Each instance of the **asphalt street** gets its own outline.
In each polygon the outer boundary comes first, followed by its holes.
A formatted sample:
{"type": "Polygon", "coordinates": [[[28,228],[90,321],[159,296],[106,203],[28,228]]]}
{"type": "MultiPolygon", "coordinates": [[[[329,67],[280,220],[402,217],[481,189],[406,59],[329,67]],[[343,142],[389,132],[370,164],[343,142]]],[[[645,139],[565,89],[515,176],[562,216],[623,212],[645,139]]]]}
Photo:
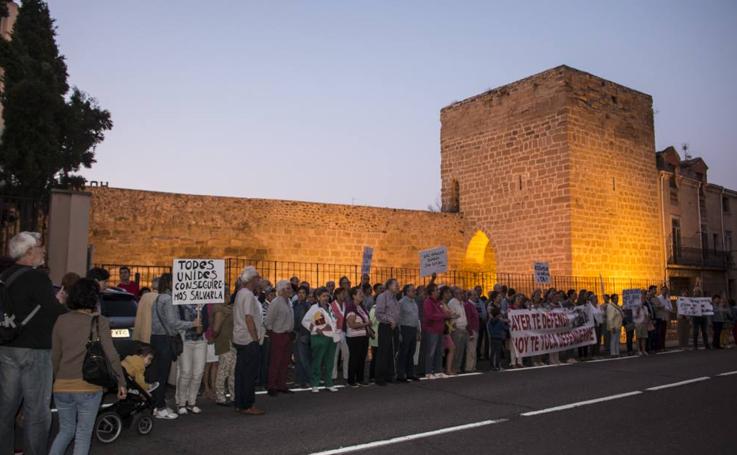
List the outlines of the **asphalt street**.
{"type": "Polygon", "coordinates": [[[205,453],[292,454],[370,453],[375,454],[477,453],[534,454],[634,453],[661,454],[692,453],[737,454],[737,438],[733,430],[737,400],[737,349],[717,351],[672,351],[666,354],[579,363],[566,366],[509,370],[412,383],[355,389],[343,388],[338,392],[299,392],[274,398],[259,394],[256,404],[268,413],[259,417],[243,416],[203,400],[203,415],[181,417],[175,421],[157,421],[152,434],[141,437],[132,430],[124,431],[119,440],[109,445],[93,444],[93,453],[115,454],[154,453],[200,454],[205,453]]]}

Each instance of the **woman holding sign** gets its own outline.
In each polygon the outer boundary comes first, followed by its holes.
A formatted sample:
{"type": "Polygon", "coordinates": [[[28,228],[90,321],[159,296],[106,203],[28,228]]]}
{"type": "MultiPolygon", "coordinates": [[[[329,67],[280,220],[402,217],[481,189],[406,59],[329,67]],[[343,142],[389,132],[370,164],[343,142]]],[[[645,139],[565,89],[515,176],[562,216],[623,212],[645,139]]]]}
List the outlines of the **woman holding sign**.
{"type": "Polygon", "coordinates": [[[313,392],[318,392],[323,369],[325,386],[332,392],[338,392],[337,388],[333,386],[332,376],[333,363],[335,359],[336,344],[341,337],[335,330],[336,322],[330,311],[329,300],[330,296],[326,288],[319,288],[315,294],[318,301],[308,310],[301,323],[311,334],[310,344],[312,357],[311,366],[311,384],[313,392]]]}

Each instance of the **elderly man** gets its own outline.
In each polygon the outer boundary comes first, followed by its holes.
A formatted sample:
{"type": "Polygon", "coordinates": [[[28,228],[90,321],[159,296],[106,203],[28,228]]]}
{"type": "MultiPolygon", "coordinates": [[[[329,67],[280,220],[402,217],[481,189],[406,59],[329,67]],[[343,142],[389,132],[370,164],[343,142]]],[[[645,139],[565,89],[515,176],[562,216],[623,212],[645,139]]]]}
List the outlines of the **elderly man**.
{"type": "Polygon", "coordinates": [[[264,340],[265,331],[261,306],[256,298],[255,293],[259,291],[260,279],[259,274],[253,266],[247,266],[239,277],[243,287],[237,292],[233,314],[233,334],[232,343],[236,350],[235,389],[235,409],[243,415],[263,415],[265,412],[255,407],[255,384],[260,362],[260,346],[264,340]]]}
{"type": "Polygon", "coordinates": [[[271,340],[270,359],[268,373],[267,389],[270,396],[275,396],[279,393],[293,393],[288,389],[286,384],[288,368],[292,350],[291,342],[294,325],[294,313],[290,300],[292,289],[289,281],[281,280],[276,285],[276,296],[270,303],[266,317],[265,326],[271,340]]]}
{"type": "Polygon", "coordinates": [[[9,254],[16,263],[3,272],[0,278],[5,284],[9,300],[2,302],[2,337],[0,341],[0,454],[14,453],[14,426],[16,415],[22,402],[24,421],[23,450],[25,454],[46,454],[51,421],[50,404],[52,385],[51,333],[57,317],[66,310],[56,299],[52,283],[47,275],[36,269],[44,263],[45,250],[39,232],[20,232],[9,241],[9,254]],[[13,330],[14,325],[23,329],[13,330]]]}
{"type": "Polygon", "coordinates": [[[395,372],[395,356],[399,346],[398,339],[398,326],[400,315],[400,307],[396,297],[399,291],[399,284],[396,279],[392,278],[387,281],[384,291],[377,298],[376,302],[375,317],[379,321],[378,334],[378,345],[375,366],[375,375],[376,385],[385,386],[387,382],[393,381],[395,372]]]}

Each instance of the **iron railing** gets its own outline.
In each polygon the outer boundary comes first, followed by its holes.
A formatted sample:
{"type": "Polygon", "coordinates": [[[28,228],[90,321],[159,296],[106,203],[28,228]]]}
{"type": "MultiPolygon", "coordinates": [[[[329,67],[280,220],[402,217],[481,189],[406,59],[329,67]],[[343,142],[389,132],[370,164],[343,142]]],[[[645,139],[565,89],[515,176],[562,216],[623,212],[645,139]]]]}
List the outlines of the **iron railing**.
{"type": "MultiPolygon", "coordinates": [[[[640,280],[625,278],[600,277],[562,276],[551,275],[548,285],[536,284],[532,274],[469,271],[465,270],[451,270],[438,276],[437,283],[461,287],[467,289],[480,285],[485,292],[489,292],[495,284],[500,283],[528,295],[538,288],[542,289],[553,288],[565,290],[573,289],[577,290],[586,289],[599,294],[621,293],[624,288],[646,288],[650,285],[661,285],[660,280],[640,280]]],[[[315,287],[321,286],[330,281],[338,282],[341,277],[347,277],[354,286],[361,279],[361,266],[356,264],[340,264],[310,263],[283,261],[255,260],[244,258],[225,258],[227,284],[232,289],[239,275],[247,265],[252,265],[257,269],[262,277],[274,284],[279,280],[295,276],[315,287]]],[[[431,280],[429,276],[421,277],[419,268],[385,267],[372,267],[370,274],[371,283],[382,283],[391,278],[396,278],[402,285],[410,283],[417,285],[426,284],[431,280]]],[[[171,272],[171,265],[126,265],[141,286],[150,286],[153,278],[167,272],[171,272]]],[[[95,264],[106,269],[111,273],[110,283],[115,286],[119,281],[119,269],[122,264],[95,264]]]]}

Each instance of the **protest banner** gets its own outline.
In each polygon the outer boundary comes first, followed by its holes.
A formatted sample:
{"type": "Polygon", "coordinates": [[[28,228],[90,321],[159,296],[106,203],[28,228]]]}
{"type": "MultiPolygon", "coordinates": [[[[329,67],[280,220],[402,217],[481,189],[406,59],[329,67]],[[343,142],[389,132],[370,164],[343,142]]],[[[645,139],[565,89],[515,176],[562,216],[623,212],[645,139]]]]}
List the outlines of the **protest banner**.
{"type": "Polygon", "coordinates": [[[448,256],[447,247],[440,247],[431,249],[424,250],[419,253],[420,259],[420,274],[422,277],[431,275],[434,273],[445,273],[448,269],[448,256]]]}
{"type": "Polygon", "coordinates": [[[581,307],[576,309],[532,310],[510,310],[508,314],[512,347],[518,358],[540,355],[595,344],[597,340],[593,321],[581,307]]]}
{"type": "Polygon", "coordinates": [[[225,294],[225,261],[221,259],[174,259],[172,270],[172,295],[174,304],[204,304],[223,303],[225,294]]]}
{"type": "Polygon", "coordinates": [[[549,264],[546,262],[535,262],[533,267],[534,269],[535,283],[545,285],[550,283],[550,279],[549,264]]]}
{"type": "Polygon", "coordinates": [[[699,297],[695,298],[691,297],[679,297],[677,300],[678,316],[710,316],[714,314],[711,297],[699,297]]]}
{"type": "Polygon", "coordinates": [[[370,274],[371,265],[373,256],[373,248],[368,246],[364,246],[363,253],[361,270],[361,274],[370,274]]]}
{"type": "Polygon", "coordinates": [[[640,289],[624,289],[622,292],[623,309],[628,310],[632,310],[636,307],[642,305],[641,296],[642,298],[642,293],[640,289]]]}

